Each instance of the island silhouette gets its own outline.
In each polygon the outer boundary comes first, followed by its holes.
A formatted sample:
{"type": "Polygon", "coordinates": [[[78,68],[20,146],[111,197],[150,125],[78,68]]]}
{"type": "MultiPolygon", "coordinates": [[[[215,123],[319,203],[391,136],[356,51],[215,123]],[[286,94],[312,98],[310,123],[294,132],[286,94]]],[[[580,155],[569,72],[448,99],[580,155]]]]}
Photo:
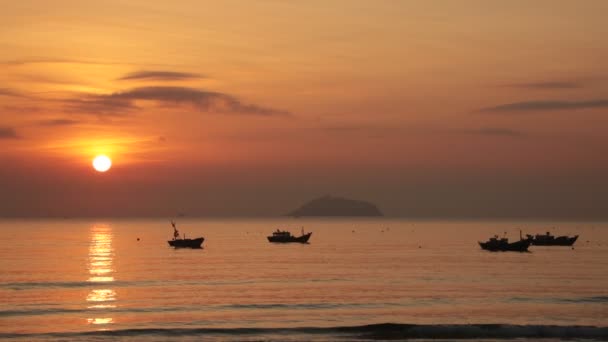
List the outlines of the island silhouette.
{"type": "Polygon", "coordinates": [[[327,195],[309,201],[287,215],[293,217],[303,217],[307,216],[320,217],[372,217],[383,216],[382,213],[375,204],[360,200],[347,199],[340,197],[327,195]]]}

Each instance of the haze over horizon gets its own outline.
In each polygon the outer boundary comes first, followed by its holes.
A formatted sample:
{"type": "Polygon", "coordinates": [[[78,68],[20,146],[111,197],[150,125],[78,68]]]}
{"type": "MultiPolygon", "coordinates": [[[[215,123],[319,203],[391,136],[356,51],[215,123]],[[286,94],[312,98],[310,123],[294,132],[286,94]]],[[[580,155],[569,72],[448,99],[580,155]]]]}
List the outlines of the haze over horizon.
{"type": "Polygon", "coordinates": [[[175,216],[283,216],[307,201],[326,194],[373,202],[388,216],[422,218],[545,218],[608,219],[608,30],[606,1],[440,1],[318,1],[298,2],[262,1],[103,1],[2,1],[0,44],[0,217],[175,216]],[[92,169],[91,160],[101,153],[112,158],[111,170],[101,174],[92,169]]]}

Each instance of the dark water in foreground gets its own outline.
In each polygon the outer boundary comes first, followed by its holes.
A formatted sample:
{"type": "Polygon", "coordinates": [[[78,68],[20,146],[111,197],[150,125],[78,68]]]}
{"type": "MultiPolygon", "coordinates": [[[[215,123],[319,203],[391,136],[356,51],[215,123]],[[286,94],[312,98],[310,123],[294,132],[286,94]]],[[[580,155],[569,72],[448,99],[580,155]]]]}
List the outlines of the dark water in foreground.
{"type": "Polygon", "coordinates": [[[179,220],[178,225],[189,237],[203,235],[206,239],[203,250],[172,250],[166,243],[172,232],[169,223],[162,220],[0,220],[0,340],[158,340],[317,340],[438,339],[455,338],[485,341],[518,338],[525,340],[608,339],[608,223],[474,222],[383,220],[323,220],[253,219],[249,220],[179,220]],[[555,234],[581,235],[574,247],[531,247],[531,253],[493,253],[481,251],[476,242],[506,231],[511,238],[519,236],[519,228],[539,234],[550,228],[555,234]],[[313,232],[310,245],[277,245],[266,242],[266,235],[280,226],[299,233],[300,225],[313,232]]]}

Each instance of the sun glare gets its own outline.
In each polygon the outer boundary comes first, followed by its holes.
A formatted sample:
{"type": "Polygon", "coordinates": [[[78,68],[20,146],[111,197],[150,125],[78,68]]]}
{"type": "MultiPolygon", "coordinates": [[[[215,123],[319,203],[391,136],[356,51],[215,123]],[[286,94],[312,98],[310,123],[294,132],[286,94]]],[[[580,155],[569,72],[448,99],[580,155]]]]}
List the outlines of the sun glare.
{"type": "Polygon", "coordinates": [[[93,167],[96,171],[100,172],[104,172],[108,171],[111,167],[112,166],[112,162],[110,158],[104,155],[99,155],[93,159],[93,167]]]}

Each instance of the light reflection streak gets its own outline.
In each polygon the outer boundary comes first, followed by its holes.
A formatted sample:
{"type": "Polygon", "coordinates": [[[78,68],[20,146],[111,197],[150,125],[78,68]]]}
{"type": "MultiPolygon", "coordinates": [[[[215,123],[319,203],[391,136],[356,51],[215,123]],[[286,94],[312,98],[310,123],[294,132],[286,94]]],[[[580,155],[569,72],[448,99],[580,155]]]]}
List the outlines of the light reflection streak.
{"type": "MultiPolygon", "coordinates": [[[[88,281],[96,283],[108,283],[108,285],[114,281],[113,272],[114,274],[113,264],[114,250],[113,252],[112,241],[113,236],[111,227],[107,225],[93,225],[91,228],[91,242],[89,248],[89,260],[88,265],[89,277],[88,281]]],[[[103,286],[104,287],[91,290],[86,299],[88,304],[87,308],[95,310],[111,309],[115,308],[116,292],[108,286],[103,286]]],[[[113,317],[92,317],[87,319],[87,324],[98,325],[104,325],[114,323],[113,317]]],[[[107,314],[107,312],[100,311],[99,314],[107,314]]]]}
{"type": "Polygon", "coordinates": [[[113,323],[113,319],[111,318],[88,318],[87,321],[89,324],[100,325],[106,324],[113,323]]]}

